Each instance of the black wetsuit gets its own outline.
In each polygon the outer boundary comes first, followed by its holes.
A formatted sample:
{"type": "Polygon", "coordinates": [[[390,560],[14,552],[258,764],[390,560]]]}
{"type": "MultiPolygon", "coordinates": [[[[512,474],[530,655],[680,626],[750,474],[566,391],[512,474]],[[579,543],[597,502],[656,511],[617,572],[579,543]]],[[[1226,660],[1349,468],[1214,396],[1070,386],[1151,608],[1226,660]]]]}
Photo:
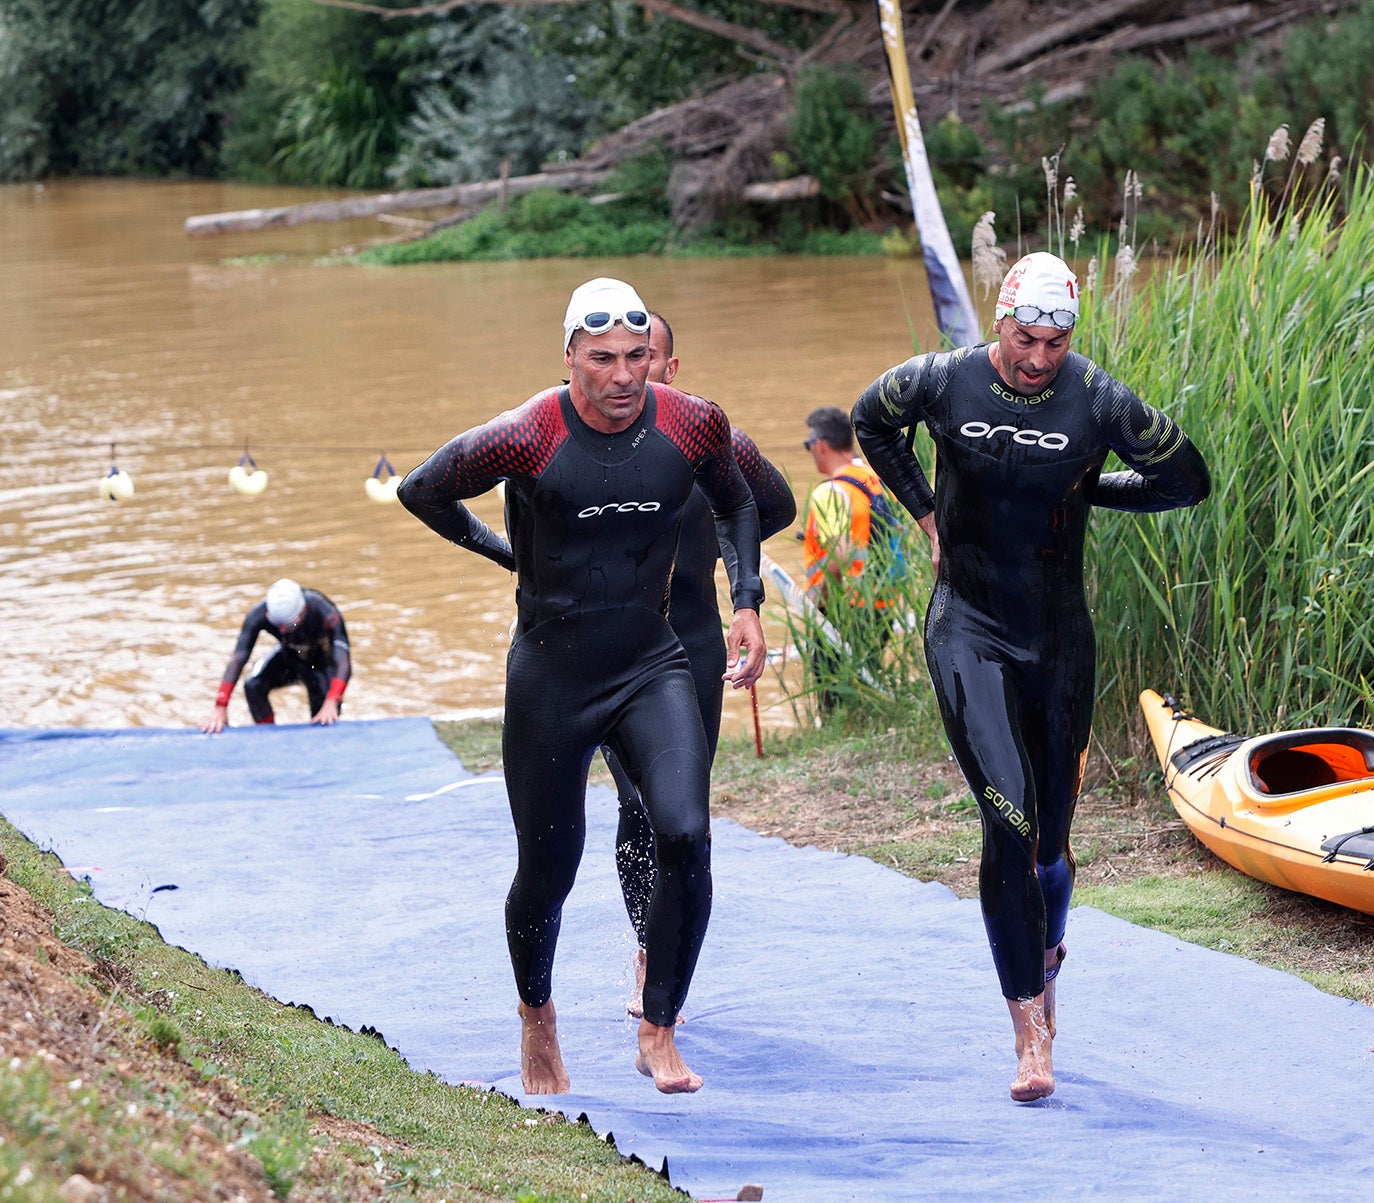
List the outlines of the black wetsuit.
{"type": "Polygon", "coordinates": [[[585,837],[585,782],[590,759],[600,744],[609,744],[642,786],[658,852],[658,876],[646,923],[645,1018],[671,1027],[686,994],[705,932],[711,905],[708,796],[710,755],[687,659],[666,618],[668,587],[683,508],[697,482],[710,498],[722,544],[736,557],[731,596],[737,609],[761,605],[757,510],[730,449],[729,421],[716,405],[665,386],[651,385],[640,417],[622,433],[599,434],[578,418],[567,389],[552,389],[448,443],[407,476],[398,493],[404,505],[444,537],[517,571],[517,632],[508,656],[502,756],[520,857],[506,905],[507,936],[520,999],[533,1008],[548,1002],[562,905],[573,884],[585,837]],[[509,546],[462,505],[460,500],[486,491],[505,479],[509,546]]]}
{"type": "Polygon", "coordinates": [[[935,512],[940,554],[938,577],[925,619],[926,658],[949,741],[983,817],[984,848],[980,874],[980,900],[1002,991],[1008,999],[1033,998],[1044,989],[1044,953],[1063,939],[1074,876],[1069,831],[1087,751],[1094,697],[1095,637],[1084,593],[1084,545],[1090,506],[1150,513],[1198,503],[1211,487],[1204,459],[1176,425],[1086,358],[1071,352],[1049,386],[1035,396],[1018,395],[1000,379],[984,345],[917,357],[883,374],[862,394],[853,411],[855,429],[868,459],[894,493],[917,518],[935,512]],[[903,432],[924,422],[935,444],[937,470],[934,494],[903,432]],[[1115,452],[1129,469],[1100,475],[1109,452],[1115,452]]]}
{"type": "MultiPolygon", "coordinates": [[[[710,506],[700,489],[693,490],[684,511],[671,582],[668,619],[688,658],[710,757],[713,761],[720,729],[726,653],[717,595],[715,570],[721,551],[710,506]]],[[[653,890],[655,857],[652,830],[638,788],[610,748],[602,750],[617,787],[619,806],[616,858],[626,908],[642,947],[649,901],[653,890]]],[[[796,515],[796,501],[786,480],[742,430],[731,427],[733,452],[758,509],[761,538],[767,538],[788,525],[796,515]]]]}
{"type": "Polygon", "coordinates": [[[257,724],[275,721],[269,695],[273,690],[301,681],[306,686],[311,716],[317,714],[329,694],[340,699],[351,675],[351,659],[348,635],[341,612],[324,594],[312,589],[303,589],[307,612],[297,627],[284,635],[268,618],[266,601],[258,603],[246,616],[234,651],[222,677],[221,692],[224,703],[250,657],[259,634],[266,632],[281,644],[262,659],[244,683],[244,692],[252,717],[257,724]]]}

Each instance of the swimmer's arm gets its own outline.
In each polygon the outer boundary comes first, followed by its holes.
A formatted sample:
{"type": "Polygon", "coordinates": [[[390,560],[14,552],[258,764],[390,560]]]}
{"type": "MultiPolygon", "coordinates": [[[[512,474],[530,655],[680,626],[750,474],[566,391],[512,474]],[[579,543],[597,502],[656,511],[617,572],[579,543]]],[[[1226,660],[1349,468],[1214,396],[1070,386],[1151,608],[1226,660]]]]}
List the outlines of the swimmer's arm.
{"type": "Polygon", "coordinates": [[[333,678],[339,685],[331,684],[331,690],[337,699],[342,697],[343,689],[351,679],[351,651],[349,639],[341,611],[331,605],[331,613],[326,614],[324,625],[331,634],[331,652],[333,660],[333,678]]]}
{"type": "Polygon", "coordinates": [[[928,376],[929,356],[918,356],[884,373],[862,393],[852,410],[852,420],[861,449],[889,492],[918,520],[934,510],[934,494],[907,438],[907,429],[922,420],[923,387],[928,376]]]}
{"type": "Polygon", "coordinates": [[[758,512],[750,493],[739,476],[744,495],[734,504],[719,505],[713,492],[703,488],[712,507],[716,530],[731,587],[731,600],[736,610],[747,608],[757,611],[762,603],[764,594],[760,571],[760,538],[758,512]]]}
{"type": "Polygon", "coordinates": [[[759,511],[730,446],[728,429],[723,429],[721,441],[713,453],[696,466],[696,478],[712,508],[718,538],[729,577],[735,614],[726,637],[727,667],[722,679],[736,688],[750,688],[762,675],[766,665],[766,646],[758,613],[764,597],[760,571],[759,511]]]}
{"type": "Polygon", "coordinates": [[[733,428],[731,434],[733,450],[742,473],[755,501],[758,512],[761,538],[766,539],[784,529],[795,519],[797,510],[795,497],[785,477],[772,463],[765,458],[751,438],[741,430],[733,428]]]}
{"type": "Polygon", "coordinates": [[[250,611],[243,624],[234,650],[222,677],[211,714],[200,723],[200,729],[207,733],[217,733],[228,725],[228,704],[234,688],[250,656],[258,634],[265,620],[266,604],[262,601],[250,611]]]}
{"type": "Polygon", "coordinates": [[[466,436],[458,436],[409,473],[398,488],[397,495],[404,507],[446,540],[491,560],[509,571],[515,571],[515,560],[509,543],[473,514],[463,503],[462,498],[477,495],[494,488],[500,477],[473,464],[466,453],[466,436]]]}
{"type": "Polygon", "coordinates": [[[1109,442],[1128,470],[1102,474],[1090,490],[1093,505],[1137,513],[1150,513],[1194,506],[1210,495],[1210,475],[1202,454],[1172,419],[1142,401],[1121,383],[1113,381],[1108,403],[1116,416],[1106,427],[1115,433],[1109,442]]]}

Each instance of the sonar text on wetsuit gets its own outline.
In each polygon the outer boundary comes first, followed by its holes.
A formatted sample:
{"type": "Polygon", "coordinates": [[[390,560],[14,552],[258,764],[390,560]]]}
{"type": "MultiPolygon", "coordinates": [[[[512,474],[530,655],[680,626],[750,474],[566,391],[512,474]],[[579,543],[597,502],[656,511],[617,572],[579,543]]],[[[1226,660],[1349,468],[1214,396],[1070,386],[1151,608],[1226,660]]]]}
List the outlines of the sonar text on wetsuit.
{"type": "Polygon", "coordinates": [[[398,493],[404,505],[442,536],[517,571],[517,630],[508,658],[503,760],[520,856],[506,906],[507,936],[519,994],[526,1006],[539,1007],[548,1002],[562,905],[573,884],[585,837],[585,781],[590,758],[601,743],[609,744],[642,787],[658,853],[658,874],[646,921],[645,1019],[671,1029],[691,981],[711,907],[708,795],[710,757],[689,663],[664,613],[681,518],[694,484],[708,497],[731,575],[735,609],[758,609],[760,601],[758,512],[730,449],[729,420],[716,405],[666,386],[650,385],[639,417],[619,433],[599,433],[580,419],[566,388],[548,390],[447,444],[407,476],[398,493]],[[505,480],[509,547],[461,503],[505,480]]]}
{"type": "Polygon", "coordinates": [[[1095,638],[1084,592],[1084,542],[1091,505],[1145,513],[1192,505],[1205,498],[1211,485],[1203,458],[1177,425],[1084,357],[1073,352],[1039,395],[1022,396],[1004,384],[984,345],[915,357],[883,374],[862,394],[852,413],[863,452],[891,490],[918,519],[934,512],[939,541],[938,579],[926,613],[926,657],[948,738],[981,813],[985,835],[979,885],[982,907],[1002,992],[1009,999],[1034,999],[1045,987],[1044,954],[1063,938],[1073,881],[1069,831],[1089,741],[1095,673],[1095,638]],[[907,440],[905,429],[923,423],[935,444],[937,469],[934,493],[907,440]],[[1118,454],[1126,470],[1101,474],[1110,452],[1118,454]]]}
{"type": "MultiPolygon", "coordinates": [[[[671,581],[668,620],[687,654],[710,757],[713,761],[720,728],[726,655],[715,577],[721,549],[709,503],[700,488],[694,488],[684,510],[671,581]]],[[[653,892],[655,858],[652,833],[638,788],[609,748],[605,758],[618,788],[619,806],[616,857],[626,909],[643,947],[648,904],[653,892]]],[[[733,453],[757,506],[761,538],[765,539],[786,527],[796,517],[796,501],[785,478],[744,431],[731,427],[733,453]]]]}

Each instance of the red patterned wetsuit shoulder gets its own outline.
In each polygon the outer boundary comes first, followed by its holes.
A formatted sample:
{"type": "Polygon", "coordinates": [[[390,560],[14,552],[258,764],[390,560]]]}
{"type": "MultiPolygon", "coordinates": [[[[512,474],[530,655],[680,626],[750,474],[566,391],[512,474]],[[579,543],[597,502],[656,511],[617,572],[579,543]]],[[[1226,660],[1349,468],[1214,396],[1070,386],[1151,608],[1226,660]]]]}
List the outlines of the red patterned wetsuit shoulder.
{"type": "Polygon", "coordinates": [[[729,440],[730,425],[727,416],[717,404],[705,398],[683,392],[666,385],[651,385],[657,405],[657,428],[676,445],[691,463],[698,464],[729,440]]]}
{"type": "Polygon", "coordinates": [[[559,398],[559,389],[555,387],[539,393],[517,408],[506,412],[470,432],[464,458],[469,468],[482,475],[506,476],[516,474],[538,476],[569,435],[559,398]]]}

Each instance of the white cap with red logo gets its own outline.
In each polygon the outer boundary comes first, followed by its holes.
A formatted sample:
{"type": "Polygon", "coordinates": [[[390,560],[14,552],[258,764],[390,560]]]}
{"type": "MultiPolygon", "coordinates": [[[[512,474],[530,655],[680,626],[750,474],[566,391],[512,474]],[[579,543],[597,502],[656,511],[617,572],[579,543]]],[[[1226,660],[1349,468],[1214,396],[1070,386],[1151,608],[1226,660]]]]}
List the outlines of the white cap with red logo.
{"type": "Polygon", "coordinates": [[[1009,314],[1022,325],[1046,325],[1061,329],[1072,329],[1080,313],[1079,291],[1077,277],[1065,261],[1048,252],[1034,252],[1021,258],[1007,272],[999,292],[994,316],[999,319],[1009,314]]]}

